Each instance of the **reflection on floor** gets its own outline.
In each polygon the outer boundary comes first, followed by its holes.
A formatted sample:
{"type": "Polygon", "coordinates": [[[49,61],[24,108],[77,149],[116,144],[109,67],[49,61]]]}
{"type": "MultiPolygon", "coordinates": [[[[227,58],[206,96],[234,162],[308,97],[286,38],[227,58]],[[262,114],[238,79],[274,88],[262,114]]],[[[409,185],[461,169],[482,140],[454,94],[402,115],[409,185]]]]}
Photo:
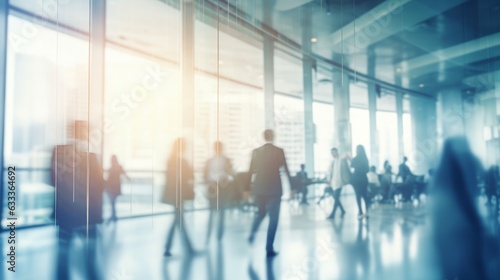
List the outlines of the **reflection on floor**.
{"type": "MultiPolygon", "coordinates": [[[[262,225],[253,246],[249,246],[246,242],[253,213],[230,211],[226,216],[226,232],[223,240],[219,243],[214,238],[207,247],[205,240],[208,213],[203,211],[186,214],[185,221],[190,236],[198,253],[189,257],[183,255],[178,235],[175,236],[173,256],[168,258],[162,257],[167,228],[174,215],[165,215],[143,218],[119,220],[118,222],[105,224],[101,227],[97,244],[96,271],[106,279],[397,279],[440,279],[432,257],[425,204],[418,206],[407,204],[396,207],[392,205],[375,205],[368,220],[357,221],[354,198],[348,195],[345,199],[347,215],[334,221],[324,219],[331,208],[331,204],[302,206],[286,202],[282,204],[281,218],[275,245],[280,254],[273,259],[265,260],[265,236],[267,228],[267,219],[262,225]]],[[[53,226],[17,231],[17,260],[15,273],[7,272],[5,260],[1,266],[4,279],[55,279],[57,248],[56,231],[53,226]]],[[[86,279],[83,254],[85,241],[80,237],[72,240],[69,260],[72,279],[86,279]]],[[[6,246],[6,236],[4,232],[2,246],[6,246]]]]}

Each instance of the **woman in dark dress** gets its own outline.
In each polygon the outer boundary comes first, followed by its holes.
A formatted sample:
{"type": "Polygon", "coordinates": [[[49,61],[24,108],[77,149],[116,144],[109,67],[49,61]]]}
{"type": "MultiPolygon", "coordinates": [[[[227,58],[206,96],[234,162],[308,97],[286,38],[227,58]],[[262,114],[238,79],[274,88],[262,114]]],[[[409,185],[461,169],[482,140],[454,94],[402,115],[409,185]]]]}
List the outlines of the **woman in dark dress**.
{"type": "Polygon", "coordinates": [[[353,171],[351,178],[351,183],[355,191],[358,208],[358,219],[362,219],[363,217],[368,216],[368,210],[370,205],[368,197],[368,183],[367,174],[369,171],[369,164],[364,147],[361,145],[356,146],[356,156],[352,159],[351,163],[351,167],[353,171]],[[365,202],[366,214],[364,214],[362,209],[361,202],[361,197],[365,202]]]}
{"type": "Polygon", "coordinates": [[[116,211],[116,200],[117,196],[121,194],[121,180],[120,180],[122,173],[130,182],[130,179],[118,161],[116,155],[112,155],[111,160],[111,168],[109,169],[108,178],[106,186],[106,191],[109,196],[111,202],[112,212],[111,220],[117,220],[116,211]]]}

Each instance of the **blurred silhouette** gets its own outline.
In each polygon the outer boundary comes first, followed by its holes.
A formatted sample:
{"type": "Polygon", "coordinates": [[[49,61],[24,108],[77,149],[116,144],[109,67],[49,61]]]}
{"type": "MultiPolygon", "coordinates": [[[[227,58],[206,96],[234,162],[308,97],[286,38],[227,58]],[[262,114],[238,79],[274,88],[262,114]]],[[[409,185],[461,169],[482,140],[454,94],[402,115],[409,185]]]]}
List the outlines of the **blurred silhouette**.
{"type": "Polygon", "coordinates": [[[405,155],[403,158],[403,162],[399,165],[398,169],[398,173],[396,177],[396,181],[399,177],[400,178],[402,179],[402,182],[406,182],[409,176],[413,174],[407,164],[408,159],[405,155]]]}
{"type": "Polygon", "coordinates": [[[88,131],[88,124],[84,121],[76,121],[70,127],[69,135],[74,135],[73,142],[69,144],[56,146],[53,151],[51,165],[51,181],[56,190],[55,220],[60,229],[70,231],[78,227],[85,226],[92,226],[102,222],[102,198],[104,183],[102,169],[95,154],[88,151],[87,139],[88,131]]]}
{"type": "Polygon", "coordinates": [[[337,209],[340,208],[341,212],[341,217],[343,217],[346,212],[340,200],[340,198],[342,187],[350,183],[351,178],[351,174],[349,165],[348,161],[348,157],[340,159],[337,148],[332,148],[331,151],[332,160],[330,165],[329,170],[328,180],[333,191],[334,205],[331,213],[328,217],[328,219],[334,219],[337,209]]]}
{"type": "Polygon", "coordinates": [[[403,162],[399,165],[398,169],[398,173],[396,176],[396,182],[400,182],[398,180],[400,177],[401,179],[400,183],[394,183],[391,198],[396,192],[400,192],[402,195],[402,202],[411,201],[411,194],[416,181],[416,177],[411,171],[407,164],[408,159],[405,155],[403,158],[403,162]]]}
{"type": "Polygon", "coordinates": [[[129,182],[131,180],[125,171],[119,163],[116,155],[112,155],[111,160],[111,167],[109,170],[108,178],[106,184],[106,192],[110,199],[112,210],[111,220],[114,221],[117,219],[116,210],[116,199],[121,193],[121,175],[124,175],[129,182]]]}
{"type": "MultiPolygon", "coordinates": [[[[266,261],[266,277],[262,279],[271,280],[275,280],[276,278],[274,270],[274,258],[267,258],[266,261]]],[[[248,267],[248,274],[250,279],[253,280],[257,280],[261,279],[258,274],[254,267],[254,266],[251,261],[248,267]]]]}
{"type": "Polygon", "coordinates": [[[292,190],[301,194],[301,197],[300,204],[307,205],[308,205],[307,200],[307,195],[308,191],[307,186],[312,182],[307,176],[306,167],[305,163],[300,165],[300,170],[292,179],[292,190]]]}
{"type": "Polygon", "coordinates": [[[487,205],[491,205],[493,196],[495,199],[498,206],[498,198],[497,193],[498,189],[498,183],[500,179],[499,169],[498,165],[492,165],[488,170],[486,173],[484,182],[485,188],[485,193],[487,197],[487,205]]]}
{"type": "Polygon", "coordinates": [[[173,143],[169,158],[167,162],[167,175],[163,198],[163,202],[175,206],[175,218],[169,228],[165,248],[164,256],[171,256],[171,250],[173,243],[173,237],[176,226],[177,227],[181,236],[181,239],[188,254],[192,254],[194,252],[185,227],[183,212],[184,201],[194,199],[194,172],[188,161],[183,157],[186,150],[186,141],[182,138],[177,138],[173,143]]]}
{"type": "Polygon", "coordinates": [[[223,243],[218,243],[216,248],[215,271],[213,271],[212,264],[212,255],[209,251],[206,256],[207,272],[208,276],[207,278],[211,280],[223,280],[225,275],[224,270],[224,252],[223,243]]]}
{"type": "Polygon", "coordinates": [[[384,173],[382,174],[380,182],[381,184],[383,194],[383,198],[385,202],[391,202],[392,198],[390,197],[389,196],[391,188],[393,181],[392,179],[393,177],[392,167],[386,159],[383,164],[384,168],[384,173]]]}
{"type": "Polygon", "coordinates": [[[379,174],[377,174],[375,166],[370,166],[370,170],[367,174],[369,199],[371,201],[375,200],[379,200],[379,196],[383,196],[384,193],[380,183],[379,174]]]}
{"type": "Polygon", "coordinates": [[[249,172],[251,174],[255,174],[255,178],[252,190],[258,210],[253,222],[250,235],[248,239],[249,243],[253,243],[258,228],[266,214],[269,214],[269,225],[267,235],[267,242],[266,246],[267,256],[270,258],[278,254],[274,250],[273,245],[278,224],[281,200],[282,192],[282,185],[280,175],[280,168],[284,168],[287,177],[290,181],[290,174],[287,165],[283,149],[277,147],[272,144],[274,137],[274,132],[268,129],[264,131],[264,138],[267,143],[253,151],[249,172]]]}
{"type": "MultiPolygon", "coordinates": [[[[184,256],[179,259],[168,258],[164,260],[162,269],[163,275],[163,279],[167,280],[174,279],[176,280],[181,279],[192,279],[193,264],[194,258],[191,256],[184,256]],[[173,278],[171,274],[173,270],[173,272],[179,272],[173,278]]],[[[128,277],[124,279],[129,279],[128,277]]]]}
{"type": "Polygon", "coordinates": [[[217,235],[217,240],[221,240],[223,235],[224,225],[224,209],[229,202],[233,189],[231,183],[233,175],[233,170],[231,160],[223,154],[223,144],[218,141],[214,143],[214,156],[206,162],[204,170],[204,179],[207,186],[207,190],[206,194],[209,202],[210,211],[206,242],[208,243],[212,229],[213,218],[217,212],[218,216],[217,235]]]}
{"type": "Polygon", "coordinates": [[[431,212],[434,243],[439,263],[444,277],[448,279],[497,279],[499,270],[498,243],[490,238],[485,232],[478,212],[475,203],[476,192],[478,183],[478,176],[481,172],[482,167],[477,159],[472,153],[466,139],[462,137],[457,137],[446,140],[443,147],[441,158],[432,183],[432,189],[431,212]]]}
{"type": "Polygon", "coordinates": [[[352,160],[351,165],[353,172],[351,179],[351,183],[355,191],[356,196],[356,200],[358,208],[358,218],[360,219],[368,215],[368,211],[370,206],[370,202],[368,198],[368,183],[367,174],[369,170],[369,165],[365,150],[361,144],[356,147],[356,156],[352,160]],[[362,197],[365,203],[366,214],[363,213],[361,202],[362,197]]]}
{"type": "Polygon", "coordinates": [[[88,268],[87,272],[90,278],[95,277],[92,263],[95,259],[95,249],[93,245],[96,235],[96,225],[102,222],[102,198],[104,186],[103,173],[101,166],[95,154],[89,152],[88,140],[89,128],[86,121],[76,120],[68,128],[68,134],[70,138],[70,144],[56,146],[53,151],[51,163],[51,181],[55,189],[56,200],[54,214],[56,223],[59,227],[58,235],[59,239],[58,260],[58,279],[65,279],[69,277],[68,262],[68,247],[73,234],[79,231],[86,235],[88,244],[86,254],[86,259],[88,268]]]}
{"type": "Polygon", "coordinates": [[[369,186],[375,187],[379,187],[380,185],[380,181],[377,173],[376,172],[376,168],[375,166],[371,166],[369,172],[367,173],[367,177],[369,186]]]}

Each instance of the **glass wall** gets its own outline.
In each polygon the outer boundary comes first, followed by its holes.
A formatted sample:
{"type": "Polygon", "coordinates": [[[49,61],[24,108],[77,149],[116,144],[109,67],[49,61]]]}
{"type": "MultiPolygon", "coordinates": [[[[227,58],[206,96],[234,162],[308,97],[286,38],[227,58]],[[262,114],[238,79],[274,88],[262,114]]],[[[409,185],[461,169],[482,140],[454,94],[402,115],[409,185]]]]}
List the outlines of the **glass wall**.
{"type": "Polygon", "coordinates": [[[334,143],[334,106],[332,105],[333,101],[333,87],[331,78],[319,68],[313,76],[313,95],[314,99],[313,108],[314,136],[315,144],[314,148],[315,170],[318,176],[324,175],[327,172],[331,159],[329,151],[334,143]]]}
{"type": "Polygon", "coordinates": [[[290,171],[294,173],[300,170],[300,164],[305,163],[304,109],[303,96],[303,77],[302,60],[276,48],[274,59],[274,75],[275,85],[274,110],[276,137],[276,144],[284,149],[290,171]]]}
{"type": "MultiPolygon", "coordinates": [[[[404,98],[406,99],[403,99],[403,114],[402,118],[403,124],[403,152],[405,156],[409,156],[413,154],[414,150],[413,143],[412,117],[410,111],[410,101],[408,98],[404,98]]],[[[409,165],[411,165],[411,162],[409,162],[409,165]]]]}
{"type": "MultiPolygon", "coordinates": [[[[131,180],[122,179],[122,194],[117,197],[117,217],[152,214],[172,210],[160,201],[165,181],[166,162],[174,139],[181,134],[181,78],[180,74],[181,46],[181,13],[178,6],[151,0],[141,1],[141,9],[137,9],[137,3],[130,1],[107,1],[106,14],[105,83],[104,106],[104,120],[105,124],[104,145],[102,158],[104,170],[109,169],[111,156],[115,154],[131,180]]],[[[104,217],[108,216],[108,207],[105,207],[104,217]]],[[[193,141],[188,141],[190,148],[193,141]]]]}
{"type": "Polygon", "coordinates": [[[46,223],[50,222],[53,213],[54,193],[50,177],[50,161],[54,145],[65,144],[69,141],[67,128],[70,120],[79,119],[86,120],[89,112],[88,101],[88,58],[89,46],[88,41],[36,24],[34,19],[27,20],[11,15],[8,20],[8,33],[6,87],[6,98],[4,152],[4,167],[15,166],[17,178],[17,213],[20,226],[46,223]]]}
{"type": "Polygon", "coordinates": [[[399,139],[397,118],[396,109],[396,99],[394,93],[382,92],[380,97],[377,98],[377,112],[376,116],[377,136],[377,142],[379,155],[378,156],[378,162],[372,162],[371,164],[376,166],[379,170],[383,170],[383,161],[388,160],[391,166],[397,166],[399,161],[399,139]]]}
{"type": "MultiPolygon", "coordinates": [[[[354,83],[350,82],[350,102],[351,106],[350,111],[351,136],[352,146],[352,155],[355,156],[356,146],[359,145],[363,145],[365,149],[367,156],[371,155],[370,132],[370,126],[368,106],[368,92],[365,84],[359,83],[354,83]]],[[[372,164],[370,157],[370,164],[372,164]]]]}
{"type": "Polygon", "coordinates": [[[180,111],[180,81],[178,67],[174,64],[170,64],[144,56],[140,56],[129,51],[108,45],[106,49],[105,100],[105,118],[106,126],[104,138],[103,161],[103,166],[106,171],[110,166],[111,155],[116,155],[120,163],[132,180],[122,182],[122,193],[117,200],[117,210],[119,215],[130,215],[149,214],[153,212],[166,210],[165,206],[159,202],[165,179],[166,159],[175,135],[179,135],[180,111]],[[152,208],[151,201],[155,202],[152,208]],[[159,73],[156,77],[153,73],[159,73]]]}
{"type": "MultiPolygon", "coordinates": [[[[258,31],[216,14],[210,7],[195,1],[192,34],[184,34],[185,43],[192,41],[192,65],[183,65],[183,55],[191,51],[183,45],[182,1],[143,0],[139,10],[136,2],[109,0],[106,4],[103,110],[96,113],[103,116],[103,146],[97,150],[106,178],[111,156],[116,155],[131,180],[122,180],[122,188],[117,203],[119,217],[164,213],[172,209],[160,202],[165,180],[166,162],[174,139],[183,135],[183,109],[186,93],[183,87],[183,66],[192,67],[194,132],[187,141],[190,159],[195,171],[197,199],[192,206],[196,208],[204,208],[202,172],[207,159],[213,155],[213,143],[218,140],[224,142],[226,155],[232,159],[236,173],[248,170],[252,149],[261,145],[264,126],[264,75],[272,75],[274,79],[274,108],[276,144],[284,148],[291,172],[295,173],[305,161],[305,150],[302,55],[288,46],[276,42],[274,54],[274,73],[264,73],[262,36],[258,31]]],[[[29,1],[13,0],[16,10],[9,15],[5,125],[4,166],[14,165],[18,167],[21,225],[50,223],[52,219],[54,192],[49,174],[52,151],[55,145],[72,143],[68,126],[73,120],[88,120],[93,113],[89,105],[89,62],[90,56],[88,26],[88,1],[60,2],[57,12],[47,6],[28,5],[29,1]],[[22,108],[27,114],[13,108],[22,108]]],[[[333,69],[316,64],[313,70],[313,108],[315,169],[317,173],[325,173],[330,160],[329,150],[335,141],[332,75],[333,69]]],[[[380,158],[370,163],[380,167],[386,158],[395,166],[399,161],[398,136],[394,94],[383,94],[377,101],[377,148],[380,158]]],[[[356,145],[363,145],[369,156],[371,150],[368,93],[365,82],[350,82],[350,131],[354,155],[356,145]]],[[[412,130],[408,102],[405,98],[403,120],[404,153],[410,155],[412,147],[412,130]]],[[[105,199],[105,217],[109,216],[109,205],[105,199]]]]}

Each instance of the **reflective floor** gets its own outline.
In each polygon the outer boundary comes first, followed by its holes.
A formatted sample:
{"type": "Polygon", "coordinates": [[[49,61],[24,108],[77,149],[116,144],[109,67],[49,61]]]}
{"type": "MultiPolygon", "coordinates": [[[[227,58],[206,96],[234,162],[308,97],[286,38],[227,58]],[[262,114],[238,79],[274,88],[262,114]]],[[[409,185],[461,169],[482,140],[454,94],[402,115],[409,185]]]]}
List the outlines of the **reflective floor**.
{"type": "MultiPolygon", "coordinates": [[[[267,226],[267,217],[262,225],[253,246],[246,243],[253,214],[234,210],[227,211],[225,236],[219,244],[213,234],[210,243],[206,246],[207,211],[186,213],[185,223],[197,253],[191,256],[183,255],[179,234],[175,236],[172,257],[163,257],[167,228],[174,216],[168,215],[120,220],[115,223],[105,223],[99,230],[96,249],[95,270],[104,279],[440,279],[431,248],[425,202],[419,205],[409,203],[396,205],[374,204],[369,220],[357,221],[354,195],[343,196],[347,212],[346,216],[333,221],[325,219],[331,208],[331,200],[317,206],[312,200],[307,207],[289,202],[282,203],[281,217],[275,244],[279,256],[267,260],[264,252],[267,226]]],[[[57,248],[56,231],[53,226],[18,231],[18,239],[16,273],[8,272],[3,261],[0,267],[5,279],[56,279],[57,248]]],[[[84,250],[84,237],[75,237],[70,244],[69,270],[73,279],[86,279],[83,254],[84,250]]],[[[4,232],[2,244],[7,245],[4,232]]]]}

